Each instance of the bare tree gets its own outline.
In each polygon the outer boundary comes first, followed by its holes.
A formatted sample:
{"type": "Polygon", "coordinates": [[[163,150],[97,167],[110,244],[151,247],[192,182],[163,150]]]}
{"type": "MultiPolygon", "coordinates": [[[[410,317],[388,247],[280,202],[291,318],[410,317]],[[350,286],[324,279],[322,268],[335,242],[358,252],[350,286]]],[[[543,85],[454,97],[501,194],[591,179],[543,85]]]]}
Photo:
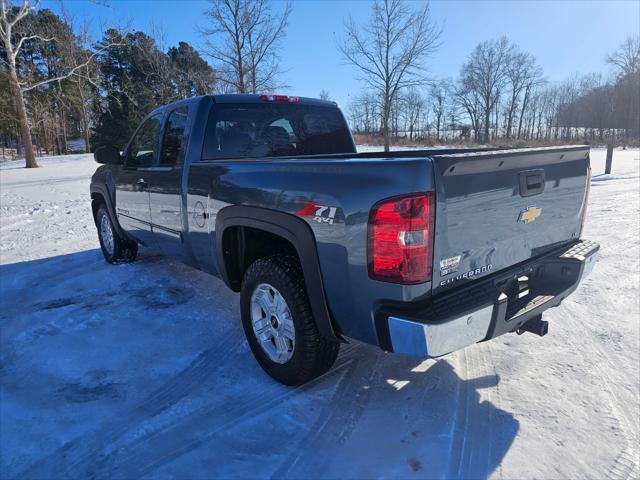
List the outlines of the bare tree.
{"type": "Polygon", "coordinates": [[[351,128],[355,133],[359,133],[367,135],[371,134],[379,128],[378,120],[381,117],[380,112],[381,108],[376,94],[367,92],[357,97],[349,103],[348,113],[351,124],[351,128]]]}
{"type": "Polygon", "coordinates": [[[455,100],[466,113],[471,123],[471,127],[474,133],[474,138],[476,142],[480,142],[480,132],[482,128],[482,110],[481,100],[478,91],[470,83],[468,78],[462,78],[459,83],[454,89],[455,100]]]}
{"type": "Polygon", "coordinates": [[[413,11],[401,0],[376,0],[373,4],[371,17],[368,25],[361,29],[350,17],[345,24],[346,37],[338,48],[347,62],[358,68],[362,79],[381,98],[382,108],[382,126],[385,152],[390,149],[390,134],[389,123],[393,105],[400,91],[404,88],[417,85],[424,82],[424,61],[437,47],[441,29],[435,25],[431,17],[428,2],[423,8],[413,11]]]}
{"type": "Polygon", "coordinates": [[[330,100],[330,95],[328,91],[324,89],[322,90],[321,90],[319,94],[319,98],[323,100],[330,100]]]}
{"type": "Polygon", "coordinates": [[[289,16],[292,10],[290,3],[286,3],[282,11],[274,13],[268,0],[210,0],[211,8],[206,12],[211,24],[210,28],[201,28],[201,34],[206,38],[204,53],[215,61],[219,80],[231,86],[228,90],[240,93],[253,93],[273,89],[276,85],[278,76],[281,72],[278,46],[284,37],[289,16]]]}
{"type": "Polygon", "coordinates": [[[16,106],[20,128],[20,133],[24,149],[26,168],[37,168],[38,166],[33,148],[31,133],[25,102],[25,93],[55,82],[60,82],[75,75],[81,75],[82,71],[91,63],[99,51],[86,51],[73,56],[63,72],[59,74],[46,79],[29,81],[18,76],[17,58],[20,51],[26,43],[31,41],[52,42],[59,41],[53,36],[46,36],[46,34],[16,35],[14,31],[19,23],[23,22],[25,18],[39,6],[40,0],[22,0],[21,6],[14,6],[10,0],[0,0],[0,36],[4,49],[4,61],[8,67],[10,89],[16,106]]]}
{"type": "Polygon", "coordinates": [[[416,88],[409,88],[406,93],[401,96],[396,104],[397,104],[400,116],[402,116],[404,125],[402,129],[404,133],[408,132],[410,141],[414,139],[420,129],[420,122],[424,113],[424,100],[416,88]]]}
{"type": "Polygon", "coordinates": [[[275,88],[277,76],[281,71],[278,43],[284,38],[285,32],[292,9],[291,4],[287,2],[282,12],[275,14],[271,11],[270,6],[265,0],[255,0],[255,8],[252,15],[248,19],[247,31],[249,86],[251,93],[257,93],[275,88]]]}
{"type": "Polygon", "coordinates": [[[20,127],[20,133],[24,150],[27,168],[38,168],[33,149],[30,128],[28,122],[22,87],[18,77],[16,63],[16,58],[25,41],[36,38],[40,38],[45,39],[36,35],[21,37],[18,41],[14,43],[13,34],[13,29],[15,25],[26,17],[32,10],[38,6],[39,1],[32,6],[28,0],[24,0],[22,6],[17,9],[6,0],[0,0],[0,36],[2,39],[9,75],[9,85],[17,110],[20,127]]]}
{"type": "Polygon", "coordinates": [[[445,81],[441,81],[431,86],[430,91],[431,107],[435,116],[436,128],[436,141],[440,141],[441,130],[443,123],[443,118],[445,114],[448,89],[447,83],[445,81]]]}
{"type": "MultiPolygon", "coordinates": [[[[98,78],[98,67],[96,62],[92,61],[87,64],[70,77],[70,79],[74,86],[75,93],[72,107],[77,113],[80,120],[80,129],[84,143],[85,154],[91,152],[90,129],[92,122],[93,112],[91,108],[91,100],[97,93],[99,89],[98,78]]],[[[65,41],[61,47],[65,51],[64,55],[67,59],[83,55],[83,51],[91,51],[92,40],[89,31],[89,25],[85,22],[81,23],[67,11],[62,4],[62,16],[65,22],[70,25],[81,25],[78,29],[76,36],[78,41],[65,41]]]]}
{"type": "Polygon", "coordinates": [[[505,69],[505,74],[508,86],[510,90],[509,95],[508,103],[506,107],[506,130],[505,135],[508,140],[511,136],[512,128],[521,99],[526,90],[531,88],[533,84],[541,75],[541,69],[536,65],[535,58],[529,53],[519,51],[515,46],[507,61],[505,69]]]}
{"type": "Polygon", "coordinates": [[[618,49],[606,57],[606,62],[616,67],[618,71],[618,75],[623,76],[629,74],[634,74],[640,70],[640,36],[626,38],[618,48],[618,49]]]}
{"type": "Polygon", "coordinates": [[[525,76],[524,89],[524,94],[520,111],[518,125],[517,138],[520,139],[521,135],[523,118],[526,112],[532,94],[538,86],[543,85],[545,82],[543,78],[543,72],[541,68],[533,64],[531,69],[528,71],[528,75],[525,76]]]}
{"type": "Polygon", "coordinates": [[[476,93],[481,105],[483,120],[484,136],[483,140],[488,143],[491,121],[491,115],[498,104],[501,90],[505,82],[506,67],[510,54],[511,46],[506,36],[496,40],[484,41],[477,45],[462,68],[462,75],[465,86],[476,93]]]}

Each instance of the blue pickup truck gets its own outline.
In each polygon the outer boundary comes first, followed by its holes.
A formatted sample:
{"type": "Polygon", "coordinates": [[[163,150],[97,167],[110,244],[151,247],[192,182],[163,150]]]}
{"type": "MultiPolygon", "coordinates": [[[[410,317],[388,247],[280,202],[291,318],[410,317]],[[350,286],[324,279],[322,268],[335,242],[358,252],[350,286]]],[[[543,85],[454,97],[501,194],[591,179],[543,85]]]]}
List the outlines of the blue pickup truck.
{"type": "Polygon", "coordinates": [[[434,358],[510,332],[548,333],[542,312],[561,303],[594,267],[599,245],[581,238],[590,184],[589,148],[585,146],[509,149],[440,149],[392,152],[359,153],[340,109],[332,102],[280,95],[215,95],[188,99],[158,108],[147,116],[124,149],[105,145],[94,152],[100,166],[91,179],[90,194],[102,252],[109,263],[134,261],[139,245],[152,247],[171,257],[221,278],[234,291],[239,292],[242,323],[252,352],[267,374],[287,385],[303,384],[332,368],[341,344],[352,339],[376,345],[387,351],[434,358]]]}

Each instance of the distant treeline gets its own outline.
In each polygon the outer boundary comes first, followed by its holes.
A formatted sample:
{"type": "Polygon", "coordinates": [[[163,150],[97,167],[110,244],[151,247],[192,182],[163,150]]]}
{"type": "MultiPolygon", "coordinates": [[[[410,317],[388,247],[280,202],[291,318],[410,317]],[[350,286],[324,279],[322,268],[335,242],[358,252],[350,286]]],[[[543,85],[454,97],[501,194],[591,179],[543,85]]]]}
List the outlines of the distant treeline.
{"type": "MultiPolygon", "coordinates": [[[[628,39],[605,59],[612,67],[612,75],[608,78],[600,74],[575,75],[563,82],[553,83],[546,81],[543,70],[532,55],[521,50],[505,37],[480,43],[469,55],[462,67],[459,78],[427,82],[423,85],[410,87],[400,92],[392,105],[390,115],[390,132],[394,140],[435,143],[459,142],[492,143],[578,142],[595,143],[638,144],[640,132],[640,41],[637,37],[628,39]]],[[[373,92],[365,91],[351,102],[347,111],[354,132],[372,140],[382,136],[382,104],[380,96],[373,92]]]]}

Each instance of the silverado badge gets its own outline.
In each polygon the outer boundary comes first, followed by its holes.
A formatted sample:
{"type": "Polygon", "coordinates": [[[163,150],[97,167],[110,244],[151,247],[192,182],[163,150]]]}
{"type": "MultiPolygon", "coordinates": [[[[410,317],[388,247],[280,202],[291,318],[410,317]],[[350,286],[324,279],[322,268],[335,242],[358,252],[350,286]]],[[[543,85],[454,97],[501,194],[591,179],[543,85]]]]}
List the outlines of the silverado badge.
{"type": "Polygon", "coordinates": [[[520,212],[518,218],[517,222],[527,224],[534,222],[542,213],[542,209],[534,206],[528,206],[520,212]]]}

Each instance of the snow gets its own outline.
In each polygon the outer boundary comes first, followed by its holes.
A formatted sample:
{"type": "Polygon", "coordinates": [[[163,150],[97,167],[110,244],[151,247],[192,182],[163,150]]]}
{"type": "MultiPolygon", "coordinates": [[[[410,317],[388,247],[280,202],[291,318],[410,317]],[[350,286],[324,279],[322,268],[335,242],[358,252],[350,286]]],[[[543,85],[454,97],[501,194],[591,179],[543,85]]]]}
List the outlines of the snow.
{"type": "Polygon", "coordinates": [[[143,249],[137,262],[113,267],[102,260],[91,215],[88,185],[96,165],[87,154],[39,159],[42,169],[26,170],[16,161],[0,166],[0,470],[2,478],[171,478],[240,477],[409,478],[638,478],[640,385],[639,276],[640,151],[614,151],[613,175],[604,175],[604,149],[592,150],[593,178],[585,237],[601,242],[601,257],[593,273],[563,305],[544,314],[551,331],[546,337],[510,334],[450,355],[436,361],[386,354],[376,348],[355,343],[345,346],[332,372],[301,388],[288,388],[275,383],[260,370],[243,339],[237,297],[218,280],[143,249]]]}

